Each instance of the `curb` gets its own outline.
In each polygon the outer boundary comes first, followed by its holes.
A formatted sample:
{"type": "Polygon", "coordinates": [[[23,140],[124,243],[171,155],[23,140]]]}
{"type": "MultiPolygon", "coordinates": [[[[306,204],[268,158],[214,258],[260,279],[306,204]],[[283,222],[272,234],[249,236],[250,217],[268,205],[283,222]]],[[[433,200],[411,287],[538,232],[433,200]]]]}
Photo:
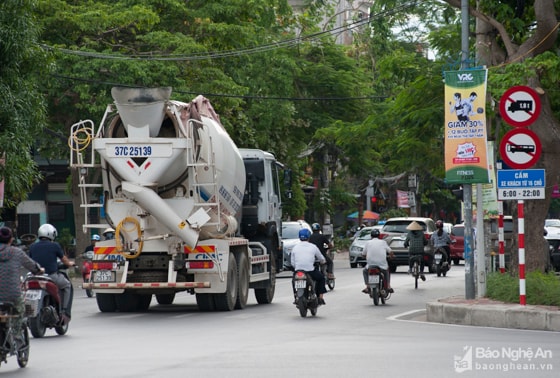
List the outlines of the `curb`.
{"type": "Polygon", "coordinates": [[[428,302],[426,305],[426,317],[429,322],[463,325],[530,330],[536,330],[560,332],[560,312],[558,308],[527,305],[512,304],[499,302],[484,303],[474,300],[467,303],[450,303],[449,301],[457,301],[457,297],[448,299],[441,299],[436,302],[428,302]]]}

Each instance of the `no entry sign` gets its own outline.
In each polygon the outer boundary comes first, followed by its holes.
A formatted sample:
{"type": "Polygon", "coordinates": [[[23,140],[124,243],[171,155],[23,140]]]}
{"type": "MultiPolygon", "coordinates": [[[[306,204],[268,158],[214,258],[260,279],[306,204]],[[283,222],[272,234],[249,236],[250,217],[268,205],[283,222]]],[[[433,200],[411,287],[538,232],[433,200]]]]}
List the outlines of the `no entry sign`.
{"type": "Polygon", "coordinates": [[[507,90],[501,98],[500,103],[500,113],[503,119],[509,124],[514,127],[526,127],[535,121],[539,116],[541,109],[541,104],[539,96],[532,88],[525,86],[514,86],[507,90]]]}
{"type": "Polygon", "coordinates": [[[536,134],[530,130],[522,128],[516,128],[505,134],[500,143],[500,154],[507,165],[515,169],[525,169],[534,165],[539,159],[541,154],[542,148],[540,141],[536,134]]]}

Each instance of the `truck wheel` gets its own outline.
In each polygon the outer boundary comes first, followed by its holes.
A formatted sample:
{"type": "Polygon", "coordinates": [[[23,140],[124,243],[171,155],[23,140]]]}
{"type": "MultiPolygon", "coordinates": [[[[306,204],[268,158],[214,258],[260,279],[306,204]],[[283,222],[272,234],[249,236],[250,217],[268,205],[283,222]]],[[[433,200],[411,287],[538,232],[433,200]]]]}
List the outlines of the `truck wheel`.
{"type": "Polygon", "coordinates": [[[217,311],[230,311],[234,310],[237,299],[238,287],[238,280],[237,265],[235,259],[232,253],[229,253],[226,292],[214,295],[214,303],[217,311]]]}
{"type": "Polygon", "coordinates": [[[138,309],[139,301],[139,295],[135,294],[126,291],[122,294],[118,294],[115,296],[116,306],[117,310],[121,312],[133,312],[138,309]]]}
{"type": "Polygon", "coordinates": [[[148,311],[149,308],[151,303],[152,298],[152,294],[142,294],[138,295],[138,303],[137,310],[143,312],[148,311]]]}
{"type": "Polygon", "coordinates": [[[235,306],[236,309],[241,309],[245,308],[248,300],[249,284],[248,260],[246,255],[241,252],[235,254],[236,259],[237,263],[238,281],[238,287],[237,300],[235,306]]]}
{"type": "Polygon", "coordinates": [[[158,303],[158,304],[165,305],[169,305],[173,303],[175,297],[175,293],[170,293],[172,294],[156,294],[156,299],[158,303]]]}
{"type": "Polygon", "coordinates": [[[265,288],[255,288],[254,290],[256,299],[258,304],[270,304],[272,301],[275,293],[276,273],[276,261],[274,258],[274,253],[272,253],[271,256],[269,269],[270,275],[270,280],[265,288]]]}
{"type": "Polygon", "coordinates": [[[98,309],[102,312],[114,312],[116,311],[116,307],[115,294],[106,294],[96,293],[96,299],[98,307],[98,309]]]}

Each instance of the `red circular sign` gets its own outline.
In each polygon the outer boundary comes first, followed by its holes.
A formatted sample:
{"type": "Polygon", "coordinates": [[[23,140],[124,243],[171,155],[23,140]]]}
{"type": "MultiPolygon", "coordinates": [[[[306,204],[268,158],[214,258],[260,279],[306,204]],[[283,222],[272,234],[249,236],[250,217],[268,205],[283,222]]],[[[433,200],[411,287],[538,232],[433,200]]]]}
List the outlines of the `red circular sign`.
{"type": "Polygon", "coordinates": [[[517,169],[525,169],[534,165],[539,159],[542,151],[542,147],[538,136],[531,130],[523,128],[516,128],[505,134],[500,143],[500,153],[503,160],[510,168],[517,169]]]}
{"type": "Polygon", "coordinates": [[[514,86],[507,90],[500,99],[500,114],[507,123],[514,127],[525,127],[533,123],[537,119],[540,114],[541,108],[541,104],[539,96],[532,88],[524,86],[514,86]]]}

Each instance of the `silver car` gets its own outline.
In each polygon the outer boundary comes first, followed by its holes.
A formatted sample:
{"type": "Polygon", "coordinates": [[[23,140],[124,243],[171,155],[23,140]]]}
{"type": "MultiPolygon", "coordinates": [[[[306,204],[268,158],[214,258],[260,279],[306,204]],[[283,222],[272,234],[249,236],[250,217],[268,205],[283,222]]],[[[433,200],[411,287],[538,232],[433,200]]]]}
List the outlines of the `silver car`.
{"type": "Polygon", "coordinates": [[[291,269],[291,252],[295,244],[299,243],[299,231],[304,228],[308,229],[312,232],[311,226],[307,222],[302,220],[282,222],[282,235],[281,235],[283,246],[283,263],[284,269],[291,269]]]}
{"type": "Polygon", "coordinates": [[[365,227],[358,231],[349,249],[349,260],[351,268],[355,268],[359,265],[363,267],[366,265],[366,259],[362,255],[365,243],[371,239],[371,231],[374,229],[382,229],[382,225],[377,225],[375,226],[365,227]]]}

